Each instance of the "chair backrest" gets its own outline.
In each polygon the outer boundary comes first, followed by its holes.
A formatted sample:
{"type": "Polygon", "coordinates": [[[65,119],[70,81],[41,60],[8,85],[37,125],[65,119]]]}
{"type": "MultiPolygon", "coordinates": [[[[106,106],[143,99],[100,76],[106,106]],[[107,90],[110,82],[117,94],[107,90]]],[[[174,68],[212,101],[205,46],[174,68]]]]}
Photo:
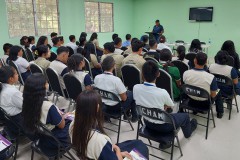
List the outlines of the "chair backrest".
{"type": "Polygon", "coordinates": [[[93,79],[93,77],[91,69],[90,63],[84,56],[85,66],[85,70],[88,71],[92,79],[93,79]]]}
{"type": "Polygon", "coordinates": [[[148,52],[148,49],[144,48],[143,49],[142,51],[144,52],[148,52]]]}
{"type": "Polygon", "coordinates": [[[28,58],[29,63],[30,62],[35,60],[35,59],[32,52],[31,53],[30,49],[26,48],[25,52],[28,58]]]}
{"type": "Polygon", "coordinates": [[[23,53],[22,58],[26,59],[28,62],[29,60],[26,52],[23,48],[23,53]]]}
{"type": "Polygon", "coordinates": [[[156,63],[157,65],[158,63],[158,62],[155,58],[148,56],[147,55],[144,59],[147,61],[152,61],[156,63]]]}
{"type": "Polygon", "coordinates": [[[221,85],[230,86],[234,87],[234,85],[232,79],[226,76],[218,74],[212,74],[215,76],[217,83],[221,85]]]}
{"type": "Polygon", "coordinates": [[[125,47],[121,47],[121,50],[125,51],[126,50],[129,48],[125,47]]]}
{"type": "Polygon", "coordinates": [[[34,63],[30,63],[30,69],[32,74],[36,73],[40,73],[44,74],[44,72],[41,67],[34,63]]]}
{"type": "Polygon", "coordinates": [[[48,78],[49,83],[53,91],[57,92],[58,94],[64,97],[66,97],[61,86],[58,74],[57,73],[54,69],[50,68],[47,68],[46,70],[46,74],[48,78]]]}
{"type": "Polygon", "coordinates": [[[227,65],[233,67],[234,67],[234,62],[235,64],[234,59],[233,57],[229,55],[227,58],[227,65]]]}
{"type": "Polygon", "coordinates": [[[156,80],[156,86],[159,88],[165,89],[169,94],[172,100],[174,99],[173,95],[172,82],[172,78],[165,70],[161,69],[159,69],[160,75],[156,80]]]}
{"type": "Polygon", "coordinates": [[[134,85],[139,84],[142,82],[141,79],[141,73],[140,71],[135,65],[131,64],[125,64],[121,69],[123,82],[124,84],[128,89],[128,90],[132,91],[134,86],[134,85]]]}
{"type": "Polygon", "coordinates": [[[186,84],[184,84],[183,86],[182,84],[182,89],[183,93],[184,93],[190,96],[194,96],[196,97],[203,98],[211,100],[210,95],[207,91],[199,87],[194,86],[186,84]]]}
{"type": "Polygon", "coordinates": [[[184,43],[184,41],[182,40],[176,40],[175,43],[184,43]]]}
{"type": "Polygon", "coordinates": [[[117,95],[114,93],[104,90],[100,89],[96,87],[94,87],[94,91],[95,89],[100,95],[103,99],[112,100],[110,101],[120,102],[120,101],[117,95]]]}
{"type": "Polygon", "coordinates": [[[76,100],[78,96],[82,91],[82,88],[81,83],[74,74],[70,73],[68,73],[63,76],[64,83],[66,87],[67,92],[69,97],[75,101],[76,101],[76,100]]]}
{"type": "Polygon", "coordinates": [[[24,82],[20,72],[17,65],[12,61],[9,61],[9,65],[13,67],[13,69],[14,67],[17,72],[19,77],[19,81],[23,86],[24,84],[24,82]]]}
{"type": "Polygon", "coordinates": [[[6,65],[3,59],[1,57],[0,60],[1,66],[6,66],[6,65]]]}
{"type": "Polygon", "coordinates": [[[174,64],[174,66],[176,66],[179,70],[181,77],[181,81],[183,84],[183,76],[184,72],[188,70],[189,68],[190,67],[183,62],[179,60],[175,60],[170,63],[174,64]]]}
{"type": "Polygon", "coordinates": [[[53,52],[51,52],[51,54],[49,58],[47,59],[51,62],[54,61],[57,57],[57,55],[53,52]]]}
{"type": "Polygon", "coordinates": [[[70,47],[68,45],[67,47],[69,50],[69,57],[74,54],[74,50],[70,47]]]}

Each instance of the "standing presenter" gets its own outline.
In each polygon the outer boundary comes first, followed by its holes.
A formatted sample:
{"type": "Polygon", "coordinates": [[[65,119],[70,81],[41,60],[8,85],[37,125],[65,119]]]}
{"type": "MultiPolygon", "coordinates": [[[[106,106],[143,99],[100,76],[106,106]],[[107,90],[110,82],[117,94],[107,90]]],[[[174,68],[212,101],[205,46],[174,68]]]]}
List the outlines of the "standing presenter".
{"type": "Polygon", "coordinates": [[[152,32],[157,42],[158,44],[159,42],[159,37],[164,33],[164,29],[162,25],[160,25],[160,21],[158,20],[155,21],[155,26],[153,28],[152,32]]]}

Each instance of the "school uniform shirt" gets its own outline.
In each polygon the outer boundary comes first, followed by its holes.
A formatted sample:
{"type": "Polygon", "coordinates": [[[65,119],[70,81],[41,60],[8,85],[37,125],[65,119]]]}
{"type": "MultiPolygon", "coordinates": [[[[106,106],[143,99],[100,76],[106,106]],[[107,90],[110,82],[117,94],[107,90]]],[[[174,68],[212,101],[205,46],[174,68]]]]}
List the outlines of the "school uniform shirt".
{"type": "Polygon", "coordinates": [[[129,47],[131,45],[131,41],[128,41],[128,40],[122,43],[123,48],[124,47],[129,47]]]}
{"type": "Polygon", "coordinates": [[[113,53],[108,53],[110,54],[105,54],[101,57],[101,61],[102,63],[104,59],[109,56],[112,56],[115,61],[116,66],[116,70],[118,77],[121,77],[122,76],[121,73],[122,61],[123,63],[124,56],[123,56],[119,54],[113,53]]]}
{"type": "Polygon", "coordinates": [[[43,69],[45,70],[49,67],[51,62],[42,57],[38,57],[35,61],[35,63],[43,69]]]}
{"type": "Polygon", "coordinates": [[[27,68],[29,67],[29,62],[25,59],[21,57],[19,57],[14,61],[16,65],[17,65],[20,72],[20,73],[24,73],[27,72],[27,68]]]}
{"type": "Polygon", "coordinates": [[[232,79],[234,79],[238,78],[238,75],[236,69],[230,66],[226,65],[222,65],[215,63],[216,64],[211,64],[209,68],[209,72],[214,74],[218,74],[226,76],[232,79]]]}
{"type": "Polygon", "coordinates": [[[98,63],[98,62],[97,58],[95,54],[90,54],[91,61],[90,64],[91,69],[95,68],[94,65],[95,67],[98,63]]]}
{"type": "Polygon", "coordinates": [[[124,51],[123,55],[130,55],[132,53],[132,49],[131,46],[126,50],[124,51]]]}
{"type": "Polygon", "coordinates": [[[141,72],[143,64],[147,61],[143,58],[143,57],[137,54],[133,53],[129,55],[125,58],[124,57],[123,64],[123,65],[128,64],[132,64],[136,66],[141,72]]]}
{"type": "MultiPolygon", "coordinates": [[[[183,81],[186,85],[187,84],[199,87],[206,90],[210,95],[211,90],[212,91],[216,91],[218,88],[216,80],[214,76],[214,75],[211,74],[206,72],[204,69],[197,69],[195,68],[184,72],[183,77],[183,81]]],[[[192,99],[200,101],[204,101],[208,99],[206,99],[193,96],[190,96],[192,99]]]]}
{"type": "MultiPolygon", "coordinates": [[[[133,89],[133,98],[135,101],[136,105],[138,105],[149,108],[157,108],[163,110],[164,110],[164,105],[171,107],[174,107],[174,104],[170,97],[170,96],[166,90],[164,89],[159,88],[153,83],[144,82],[144,84],[136,84],[133,89]]],[[[157,120],[153,120],[149,118],[145,117],[144,118],[150,122],[159,124],[163,124],[164,122],[157,120]]]]}
{"type": "Polygon", "coordinates": [[[85,89],[85,86],[88,86],[93,84],[92,80],[89,74],[81,70],[77,71],[73,72],[73,73],[76,77],[81,83],[82,91],[86,90],[85,89]]]}
{"type": "Polygon", "coordinates": [[[2,83],[3,87],[1,92],[0,93],[0,105],[10,116],[14,116],[22,112],[22,105],[23,101],[22,92],[19,91],[14,85],[6,84],[7,83],[2,83]]]}
{"type": "Polygon", "coordinates": [[[156,59],[158,62],[160,59],[160,54],[155,50],[151,49],[143,55],[144,59],[146,57],[150,57],[156,59]]]}
{"type": "Polygon", "coordinates": [[[7,60],[9,56],[5,54],[2,56],[2,59],[6,65],[7,63],[8,65],[7,60]]]}
{"type": "MultiPolygon", "coordinates": [[[[123,83],[120,78],[119,78],[115,76],[111,73],[107,72],[103,72],[105,73],[96,76],[94,80],[94,83],[97,88],[108,91],[114,93],[118,96],[119,100],[121,101],[119,94],[122,94],[126,92],[127,91],[123,83]]],[[[117,102],[105,99],[102,99],[103,103],[104,103],[109,106],[114,106],[119,103],[117,102]]]]}
{"type": "Polygon", "coordinates": [[[97,39],[95,39],[91,42],[95,45],[95,47],[99,46],[99,43],[97,39]]]}
{"type": "Polygon", "coordinates": [[[124,51],[118,48],[115,48],[115,49],[114,53],[119,54],[121,55],[124,51]]]}
{"type": "Polygon", "coordinates": [[[43,101],[41,113],[40,121],[47,126],[48,129],[51,130],[55,128],[55,126],[57,126],[61,123],[62,119],[62,117],[59,112],[59,110],[52,102],[48,101],[43,101]]]}
{"type": "MultiPolygon", "coordinates": [[[[189,60],[188,60],[184,58],[182,61],[183,62],[184,63],[188,66],[189,66],[189,60]]],[[[180,58],[176,57],[172,57],[172,61],[177,60],[178,60],[181,61],[181,60],[178,59],[180,58]]]]}
{"type": "Polygon", "coordinates": [[[49,67],[55,70],[59,76],[60,84],[64,90],[66,88],[63,80],[63,76],[67,73],[68,73],[68,69],[66,65],[62,62],[58,60],[55,60],[51,62],[49,67]]]}
{"type": "Polygon", "coordinates": [[[70,42],[66,44],[66,46],[71,47],[73,50],[75,55],[77,52],[78,46],[74,43],[72,42],[70,42]]]}
{"type": "Polygon", "coordinates": [[[172,54],[172,51],[170,47],[163,43],[159,43],[157,47],[158,50],[167,49],[169,49],[172,54]]]}
{"type": "Polygon", "coordinates": [[[52,52],[56,54],[57,54],[57,51],[58,47],[54,46],[49,50],[52,52]]]}
{"type": "MultiPolygon", "coordinates": [[[[117,156],[116,155],[113,150],[111,139],[108,136],[101,133],[98,130],[92,129],[90,139],[87,145],[87,155],[86,153],[87,158],[97,160],[118,160],[117,156]]],[[[74,120],[70,125],[69,133],[71,141],[72,141],[72,136],[73,132],[74,120]]]]}

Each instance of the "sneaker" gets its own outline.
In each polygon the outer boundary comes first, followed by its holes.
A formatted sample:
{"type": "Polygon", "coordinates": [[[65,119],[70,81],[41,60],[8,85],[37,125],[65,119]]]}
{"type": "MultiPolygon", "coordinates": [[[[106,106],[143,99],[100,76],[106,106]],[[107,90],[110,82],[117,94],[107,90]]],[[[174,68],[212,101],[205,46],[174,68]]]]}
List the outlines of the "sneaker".
{"type": "Polygon", "coordinates": [[[135,123],[139,120],[138,116],[132,116],[131,122],[134,123],[135,123]]]}
{"type": "Polygon", "coordinates": [[[223,113],[217,113],[217,118],[221,119],[223,117],[223,113]]]}
{"type": "Polygon", "coordinates": [[[194,132],[192,131],[196,130],[198,123],[197,125],[197,120],[193,118],[190,122],[191,124],[191,131],[194,132]]]}
{"type": "Polygon", "coordinates": [[[131,119],[132,115],[131,115],[130,111],[127,111],[126,113],[126,117],[124,114],[123,119],[126,120],[131,119]]]}
{"type": "Polygon", "coordinates": [[[171,142],[166,142],[168,143],[160,143],[159,146],[160,149],[163,150],[170,148],[172,146],[171,142]]]}

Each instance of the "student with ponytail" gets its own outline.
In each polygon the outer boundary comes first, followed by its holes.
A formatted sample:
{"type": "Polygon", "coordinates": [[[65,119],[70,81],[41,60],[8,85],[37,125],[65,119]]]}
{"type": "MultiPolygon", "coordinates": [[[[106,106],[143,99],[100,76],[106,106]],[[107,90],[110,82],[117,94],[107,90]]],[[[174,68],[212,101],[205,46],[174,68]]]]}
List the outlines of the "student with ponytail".
{"type": "Polygon", "coordinates": [[[50,50],[48,46],[46,45],[41,45],[37,47],[36,50],[36,51],[38,55],[38,57],[35,61],[35,63],[39,66],[44,70],[45,70],[49,67],[50,63],[50,61],[46,60],[50,57],[51,53],[50,55],[50,50]]]}
{"type": "Polygon", "coordinates": [[[181,61],[187,65],[188,65],[189,61],[190,60],[185,59],[186,52],[186,48],[182,45],[181,45],[177,47],[177,52],[178,56],[176,57],[172,57],[172,60],[177,60],[181,61]]]}
{"type": "Polygon", "coordinates": [[[85,68],[85,64],[84,57],[80,54],[74,54],[70,57],[69,57],[67,62],[68,70],[74,74],[79,80],[80,81],[82,86],[82,90],[90,90],[92,89],[91,85],[93,84],[92,80],[89,74],[83,71],[84,66],[85,68]]]}

